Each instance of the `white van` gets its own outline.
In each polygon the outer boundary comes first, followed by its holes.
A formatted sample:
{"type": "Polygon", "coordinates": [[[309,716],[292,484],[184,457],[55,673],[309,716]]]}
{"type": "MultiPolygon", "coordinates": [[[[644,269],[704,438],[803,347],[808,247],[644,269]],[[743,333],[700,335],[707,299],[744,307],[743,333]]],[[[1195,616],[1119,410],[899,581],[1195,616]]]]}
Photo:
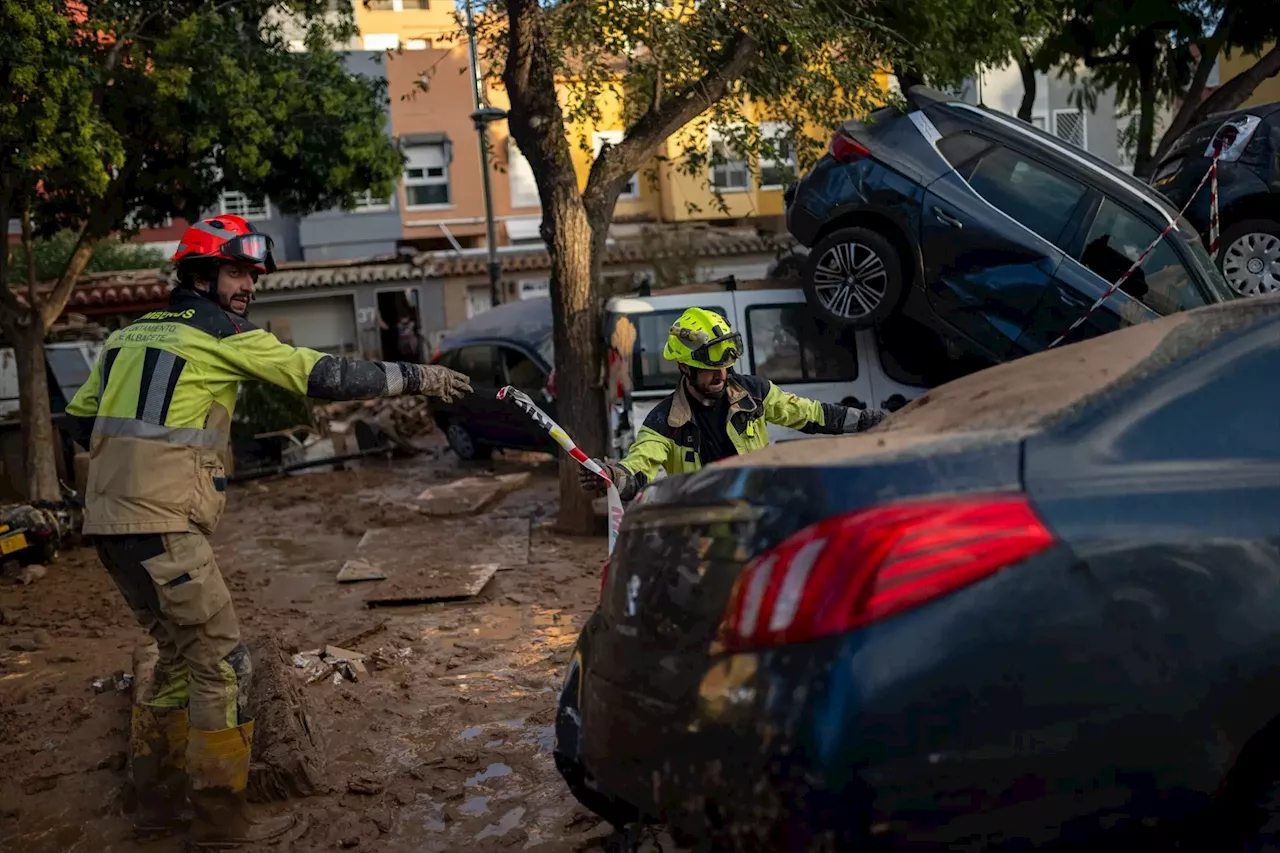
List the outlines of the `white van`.
{"type": "MultiPolygon", "coordinates": [[[[831,330],[821,326],[810,311],[802,291],[775,280],[740,282],[729,280],[612,298],[607,302],[604,329],[607,346],[620,320],[629,320],[637,332],[628,365],[632,388],[630,399],[611,399],[614,458],[623,456],[648,413],[677,386],[678,367],[661,356],[672,323],[688,307],[701,307],[722,314],[743,337],[745,351],[734,367],[737,372],[764,376],[792,394],[824,402],[894,411],[932,387],[968,372],[928,329],[906,320],[873,330],[831,330]]],[[[770,437],[775,441],[809,437],[795,431],[771,426],[770,437]]]]}
{"type": "MultiPolygon", "coordinates": [[[[49,386],[51,402],[56,413],[69,402],[89,376],[103,343],[98,341],[71,341],[45,344],[45,358],[53,379],[49,386]]],[[[16,356],[12,348],[0,348],[0,419],[17,416],[19,407],[19,388],[16,356]]]]}

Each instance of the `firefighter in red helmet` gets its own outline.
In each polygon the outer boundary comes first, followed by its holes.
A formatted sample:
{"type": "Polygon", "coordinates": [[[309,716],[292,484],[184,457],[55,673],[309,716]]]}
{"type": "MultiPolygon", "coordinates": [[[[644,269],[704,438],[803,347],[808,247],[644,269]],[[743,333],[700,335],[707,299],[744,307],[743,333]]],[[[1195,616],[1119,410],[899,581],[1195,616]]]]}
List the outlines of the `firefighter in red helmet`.
{"type": "Polygon", "coordinates": [[[468,377],[440,366],[344,359],[283,343],[247,318],[258,278],[275,270],[271,240],[239,216],[223,215],[196,223],[186,231],[175,255],[177,284],[166,309],[149,313],[109,337],[89,378],[67,407],[90,454],[84,533],[94,535],[101,560],[137,618],[158,642],[159,660],[152,686],[133,708],[131,763],[139,798],[135,827],[144,833],[185,827],[188,801],[191,807],[190,839],[198,845],[225,847],[253,843],[282,835],[294,824],[291,816],[255,820],[245,802],[253,734],[247,687],[252,670],[228,591],[208,543],[226,505],[226,445],[240,381],[261,380],[316,399],[347,400],[414,394],[452,400],[471,391],[468,377]]]}

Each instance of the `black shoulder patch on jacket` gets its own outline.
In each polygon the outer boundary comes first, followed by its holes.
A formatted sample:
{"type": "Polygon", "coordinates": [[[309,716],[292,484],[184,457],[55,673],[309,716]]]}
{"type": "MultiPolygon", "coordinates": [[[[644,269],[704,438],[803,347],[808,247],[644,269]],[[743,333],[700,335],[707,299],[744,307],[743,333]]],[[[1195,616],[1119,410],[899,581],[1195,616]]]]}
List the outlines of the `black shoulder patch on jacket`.
{"type": "Polygon", "coordinates": [[[730,376],[730,380],[742,387],[749,395],[758,399],[763,400],[768,393],[771,384],[770,380],[759,376],[744,374],[734,374],[730,376]]]}
{"type": "Polygon", "coordinates": [[[176,288],[171,295],[169,304],[166,309],[149,312],[138,318],[134,323],[180,323],[194,327],[218,339],[257,330],[257,326],[245,318],[226,311],[210,298],[183,288],[176,288]]]}
{"type": "Polygon", "coordinates": [[[668,423],[674,399],[674,392],[661,400],[649,413],[646,417],[643,426],[661,435],[670,437],[672,433],[668,423]]]}

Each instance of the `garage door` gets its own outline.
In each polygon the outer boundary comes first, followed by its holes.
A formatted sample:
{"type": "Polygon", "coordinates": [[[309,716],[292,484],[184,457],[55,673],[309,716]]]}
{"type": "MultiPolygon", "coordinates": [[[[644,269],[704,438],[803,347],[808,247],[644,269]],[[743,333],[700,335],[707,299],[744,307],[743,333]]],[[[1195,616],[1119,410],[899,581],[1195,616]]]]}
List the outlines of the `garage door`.
{"type": "Polygon", "coordinates": [[[295,345],[311,348],[335,355],[350,355],[357,350],[357,341],[353,301],[350,296],[306,299],[253,304],[249,318],[260,327],[270,330],[283,340],[288,340],[295,345]]]}

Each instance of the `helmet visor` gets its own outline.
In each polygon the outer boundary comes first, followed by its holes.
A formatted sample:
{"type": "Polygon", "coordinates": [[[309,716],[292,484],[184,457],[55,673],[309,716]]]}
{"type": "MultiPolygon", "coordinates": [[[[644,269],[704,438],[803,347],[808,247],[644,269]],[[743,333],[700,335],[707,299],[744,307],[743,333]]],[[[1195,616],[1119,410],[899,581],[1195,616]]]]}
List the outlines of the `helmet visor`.
{"type": "Polygon", "coordinates": [[[260,267],[263,272],[270,273],[276,270],[272,252],[273,248],[273,242],[269,235],[258,233],[252,233],[237,236],[227,241],[220,249],[221,254],[233,259],[250,262],[260,267]]]}
{"type": "Polygon", "coordinates": [[[743,341],[740,333],[733,333],[718,337],[692,351],[692,358],[696,361],[716,368],[729,366],[736,362],[743,351],[743,341]]]}

